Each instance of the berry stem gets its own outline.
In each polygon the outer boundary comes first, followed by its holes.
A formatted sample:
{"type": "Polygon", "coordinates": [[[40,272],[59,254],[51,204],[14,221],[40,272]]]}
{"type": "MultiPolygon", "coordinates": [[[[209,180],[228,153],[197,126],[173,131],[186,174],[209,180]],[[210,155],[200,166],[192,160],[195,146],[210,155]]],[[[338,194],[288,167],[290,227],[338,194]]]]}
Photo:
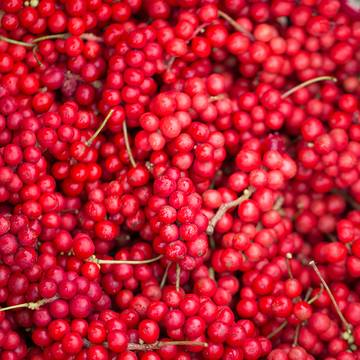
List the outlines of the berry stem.
{"type": "Polygon", "coordinates": [[[214,216],[213,216],[209,222],[206,232],[208,235],[212,235],[214,233],[216,224],[224,215],[228,210],[239,205],[244,201],[250,198],[250,197],[254,192],[255,191],[252,187],[248,187],[250,188],[245,189],[242,195],[238,198],[234,200],[227,203],[221,205],[214,216]]]}
{"type": "MultiPolygon", "coordinates": [[[[180,340],[178,341],[158,341],[154,343],[150,344],[140,343],[141,344],[135,343],[129,343],[127,347],[127,350],[132,351],[146,351],[157,350],[165,346],[197,346],[208,347],[208,343],[204,342],[196,341],[180,340]]],[[[87,348],[91,346],[91,342],[89,340],[85,339],[83,340],[85,347],[88,347],[87,348]]],[[[102,343],[107,349],[108,347],[108,341],[107,343],[106,341],[102,343]]]]}
{"type": "Polygon", "coordinates": [[[168,62],[167,61],[166,68],[168,71],[171,70],[172,67],[176,59],[175,55],[174,57],[173,55],[168,62]]]}
{"type": "Polygon", "coordinates": [[[34,44],[47,40],[60,39],[65,39],[71,36],[70,35],[69,33],[60,33],[58,34],[54,34],[42,36],[35,39],[31,42],[34,44]]]}
{"type": "Polygon", "coordinates": [[[269,339],[270,339],[275,336],[279,333],[287,326],[288,322],[286,319],[284,322],[283,322],[266,337],[269,339]]]}
{"type": "MultiPolygon", "coordinates": [[[[11,44],[18,45],[31,48],[36,48],[38,43],[45,40],[62,39],[66,39],[68,38],[72,35],[68,33],[62,33],[58,34],[53,34],[39,37],[32,40],[32,42],[25,42],[9,38],[2,35],[0,35],[0,40],[4,41],[11,44]]],[[[103,42],[102,38],[91,33],[85,33],[81,35],[80,34],[80,38],[84,40],[91,41],[99,42],[103,42]]]]}
{"type": "Polygon", "coordinates": [[[83,342],[85,348],[89,348],[91,346],[91,342],[87,339],[85,338],[84,337],[83,342]]]}
{"type": "Polygon", "coordinates": [[[318,299],[319,299],[322,294],[324,288],[325,287],[321,284],[319,292],[317,294],[307,301],[309,303],[307,304],[312,304],[314,302],[318,299]]]}
{"type": "Polygon", "coordinates": [[[298,345],[298,341],[299,335],[301,324],[298,324],[295,329],[295,332],[292,346],[294,347],[298,345]]]}
{"type": "MultiPolygon", "coordinates": [[[[31,42],[36,43],[46,40],[61,39],[66,39],[72,36],[71,35],[70,33],[59,33],[61,34],[56,34],[48,35],[36,38],[31,42]]],[[[91,33],[85,33],[81,35],[80,34],[80,38],[84,40],[90,41],[103,42],[103,39],[91,33]]]]}
{"type": "Polygon", "coordinates": [[[99,127],[96,131],[90,138],[90,139],[85,142],[86,146],[91,146],[93,142],[106,125],[108,121],[111,117],[113,115],[114,111],[115,110],[111,109],[99,127]]]}
{"type": "Polygon", "coordinates": [[[125,145],[127,153],[129,157],[130,162],[132,166],[132,167],[136,167],[137,164],[136,163],[132,153],[129,141],[127,127],[126,121],[124,119],[123,124],[123,130],[125,145]]]}
{"type": "Polygon", "coordinates": [[[164,346],[199,346],[206,347],[209,345],[205,342],[193,341],[182,340],[178,340],[180,341],[158,341],[152,344],[141,344],[129,343],[128,346],[128,350],[133,351],[147,351],[159,349],[164,346]]]}
{"type": "Polygon", "coordinates": [[[209,237],[209,241],[210,247],[212,250],[216,249],[216,245],[214,237],[211,235],[209,237]]]}
{"type": "MultiPolygon", "coordinates": [[[[200,33],[204,31],[205,27],[209,25],[207,24],[202,24],[195,30],[192,36],[187,42],[187,44],[195,37],[200,33]]],[[[174,57],[173,55],[166,64],[166,70],[169,71],[170,71],[176,59],[175,55],[174,57]]]]}
{"type": "Polygon", "coordinates": [[[334,191],[334,193],[341,195],[351,207],[355,210],[360,210],[360,204],[345,191],[334,191]]]}
{"type": "Polygon", "coordinates": [[[281,210],[284,203],[284,198],[283,196],[279,196],[275,201],[275,202],[273,206],[273,210],[278,211],[280,211],[281,210]]]}
{"type": "Polygon", "coordinates": [[[0,308],[0,312],[2,312],[15,309],[23,308],[27,308],[31,310],[36,310],[40,308],[40,307],[57,299],[59,297],[51,297],[53,298],[46,299],[42,299],[36,302],[31,302],[14,305],[3,308],[0,308]]]}
{"type": "Polygon", "coordinates": [[[292,259],[292,255],[291,253],[287,253],[285,257],[286,269],[287,267],[288,274],[290,279],[293,279],[293,273],[292,275],[290,260],[292,259]]]}
{"type": "Polygon", "coordinates": [[[350,333],[351,333],[351,326],[347,321],[341,311],[334,296],[333,295],[330,289],[322,275],[316,264],[312,259],[309,263],[309,264],[313,269],[316,274],[319,278],[322,284],[329,296],[338,315],[346,330],[350,333]]]}
{"type": "Polygon", "coordinates": [[[331,242],[337,242],[337,239],[335,235],[330,233],[328,233],[325,235],[329,240],[331,242]]]}
{"type": "Polygon", "coordinates": [[[81,35],[80,36],[80,37],[82,40],[98,42],[102,42],[104,41],[103,38],[102,38],[91,33],[85,33],[81,35]]]}
{"type": "Polygon", "coordinates": [[[209,267],[208,274],[209,272],[209,277],[215,281],[216,281],[215,272],[214,268],[213,267],[209,267]]]}
{"type": "Polygon", "coordinates": [[[202,24],[197,27],[194,32],[190,40],[191,40],[199,34],[203,33],[208,25],[211,25],[208,23],[204,24],[202,24]]]}
{"type": "Polygon", "coordinates": [[[227,14],[220,10],[218,10],[218,15],[228,22],[231,25],[238,31],[242,33],[247,36],[250,40],[254,41],[255,39],[253,35],[249,32],[242,26],[227,14]]]}
{"type": "Polygon", "coordinates": [[[166,282],[169,269],[171,265],[171,262],[169,262],[166,266],[162,279],[160,285],[161,290],[164,286],[166,282]]]}
{"type": "Polygon", "coordinates": [[[43,63],[39,60],[38,53],[37,54],[38,47],[36,46],[34,46],[32,50],[33,54],[34,57],[38,65],[41,67],[43,66],[43,63]]]}
{"type": "Polygon", "coordinates": [[[31,48],[34,47],[34,44],[21,41],[16,40],[6,37],[2,35],[0,35],[0,40],[14,45],[18,45],[31,48]]]}
{"type": "Polygon", "coordinates": [[[180,287],[180,282],[181,272],[181,268],[179,264],[176,264],[176,291],[179,291],[180,287]]]}
{"type": "Polygon", "coordinates": [[[226,99],[226,95],[224,94],[220,94],[215,96],[210,96],[209,98],[209,102],[213,102],[221,100],[226,99]]]}
{"type": "Polygon", "coordinates": [[[88,260],[89,262],[93,262],[100,265],[105,264],[123,264],[136,265],[147,264],[155,262],[159,260],[164,256],[160,255],[154,258],[143,260],[125,260],[105,259],[99,259],[94,256],[90,257],[88,260]]]}
{"type": "Polygon", "coordinates": [[[311,85],[318,82],[325,81],[330,81],[337,82],[337,78],[330,76],[322,76],[311,79],[310,79],[290,89],[283,94],[282,93],[282,98],[284,99],[288,97],[295,92],[298,91],[298,90],[311,85]]]}
{"type": "Polygon", "coordinates": [[[313,293],[313,288],[310,287],[310,289],[309,287],[305,295],[304,300],[305,301],[307,302],[310,298],[312,291],[313,293]]]}

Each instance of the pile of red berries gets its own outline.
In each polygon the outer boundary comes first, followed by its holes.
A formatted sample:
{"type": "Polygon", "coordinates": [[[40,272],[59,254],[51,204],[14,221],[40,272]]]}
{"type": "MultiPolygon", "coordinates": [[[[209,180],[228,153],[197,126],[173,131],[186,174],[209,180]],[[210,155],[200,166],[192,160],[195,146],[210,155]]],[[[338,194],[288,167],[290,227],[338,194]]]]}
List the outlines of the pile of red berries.
{"type": "Polygon", "coordinates": [[[0,360],[313,360],[360,360],[360,15],[358,1],[324,0],[4,0],[0,1],[0,360]]]}

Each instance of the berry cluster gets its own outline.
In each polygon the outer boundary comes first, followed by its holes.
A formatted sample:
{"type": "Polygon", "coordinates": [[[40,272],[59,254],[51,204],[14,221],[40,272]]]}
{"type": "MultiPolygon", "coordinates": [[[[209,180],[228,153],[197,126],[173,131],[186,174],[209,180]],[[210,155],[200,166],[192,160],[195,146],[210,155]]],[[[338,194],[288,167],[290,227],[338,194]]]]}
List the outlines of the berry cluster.
{"type": "Polygon", "coordinates": [[[360,14],[356,1],[336,0],[123,0],[0,0],[0,360],[313,360],[360,360],[360,14]]]}

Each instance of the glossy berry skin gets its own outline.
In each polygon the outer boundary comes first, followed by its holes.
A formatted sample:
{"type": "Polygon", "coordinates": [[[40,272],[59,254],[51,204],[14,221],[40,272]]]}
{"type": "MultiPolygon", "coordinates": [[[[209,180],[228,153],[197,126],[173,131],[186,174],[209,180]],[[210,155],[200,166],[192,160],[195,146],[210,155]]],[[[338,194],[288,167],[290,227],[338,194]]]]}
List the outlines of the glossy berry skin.
{"type": "Polygon", "coordinates": [[[139,325],[139,335],[142,340],[147,343],[152,343],[156,342],[159,336],[160,332],[160,331],[159,327],[155,321],[147,320],[143,320],[139,325]]]}

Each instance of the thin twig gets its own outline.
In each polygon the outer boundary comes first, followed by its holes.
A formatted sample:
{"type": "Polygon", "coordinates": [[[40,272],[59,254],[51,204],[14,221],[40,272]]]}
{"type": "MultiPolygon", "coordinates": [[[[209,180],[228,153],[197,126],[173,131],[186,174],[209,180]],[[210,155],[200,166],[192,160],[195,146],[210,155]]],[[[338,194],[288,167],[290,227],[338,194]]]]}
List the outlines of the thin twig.
{"type": "Polygon", "coordinates": [[[6,37],[2,35],[0,35],[0,40],[1,40],[14,45],[18,45],[31,48],[34,47],[34,44],[21,41],[16,40],[6,37]]]}
{"type": "Polygon", "coordinates": [[[167,61],[166,68],[169,72],[170,71],[176,59],[175,55],[174,57],[173,55],[168,62],[167,61]]]}
{"type": "Polygon", "coordinates": [[[324,289],[324,287],[321,283],[320,285],[320,289],[318,293],[306,302],[308,302],[308,304],[311,304],[320,298],[320,296],[321,296],[324,289]]]}
{"type": "Polygon", "coordinates": [[[114,112],[114,109],[111,109],[99,127],[96,131],[85,143],[87,146],[91,146],[93,142],[106,125],[109,119],[110,119],[114,112]]]}
{"type": "Polygon", "coordinates": [[[301,324],[298,324],[295,329],[295,332],[292,346],[294,347],[298,345],[298,341],[299,335],[301,324]]]}
{"type": "Polygon", "coordinates": [[[170,261],[166,266],[162,279],[160,285],[161,290],[164,286],[166,282],[169,269],[172,263],[170,261]]]}
{"type": "Polygon", "coordinates": [[[216,249],[216,245],[215,240],[213,235],[209,235],[209,241],[210,247],[212,250],[216,249]]]}
{"type": "MultiPolygon", "coordinates": [[[[55,34],[45,35],[34,39],[30,42],[25,42],[9,38],[2,35],[0,35],[0,40],[4,41],[11,44],[18,45],[31,48],[36,47],[37,47],[37,43],[47,40],[66,39],[72,36],[70,33],[61,33],[59,34],[55,34]]],[[[97,36],[91,33],[85,33],[78,36],[83,40],[99,42],[103,42],[104,41],[102,37],[97,36]]]]}
{"type": "Polygon", "coordinates": [[[255,39],[253,35],[237,22],[227,14],[220,10],[218,10],[218,15],[224,19],[238,31],[242,33],[247,36],[250,40],[254,41],[255,39]]]}
{"type": "Polygon", "coordinates": [[[212,280],[216,281],[215,272],[214,268],[213,267],[209,267],[208,271],[209,275],[209,278],[214,279],[212,280]]]}
{"type": "Polygon", "coordinates": [[[313,288],[310,287],[310,289],[309,287],[305,295],[304,301],[306,302],[308,301],[310,297],[312,292],[313,292],[313,288]]]}
{"type": "Polygon", "coordinates": [[[198,346],[207,347],[208,343],[204,342],[196,341],[178,340],[180,341],[159,341],[155,343],[151,344],[141,344],[129,343],[127,348],[131,351],[147,351],[159,349],[164,346],[198,346]]]}
{"type": "Polygon", "coordinates": [[[325,236],[332,242],[337,242],[337,239],[335,235],[330,233],[326,233],[325,236]]]}
{"type": "Polygon", "coordinates": [[[330,76],[322,76],[311,79],[310,79],[290,89],[282,95],[283,100],[284,99],[288,97],[292,94],[300,89],[308,86],[315,83],[322,81],[330,81],[337,82],[337,78],[330,76]]]}
{"type": "Polygon", "coordinates": [[[143,264],[147,264],[155,262],[159,260],[164,256],[160,255],[154,258],[143,260],[126,260],[106,259],[99,259],[94,256],[90,257],[87,261],[89,262],[93,262],[100,265],[105,264],[110,264],[108,265],[115,264],[113,265],[120,264],[139,265],[143,264]]]}
{"type": "Polygon", "coordinates": [[[283,196],[279,196],[276,200],[274,204],[272,209],[276,211],[280,211],[281,210],[284,203],[284,198],[283,196]]]}
{"type": "Polygon", "coordinates": [[[180,289],[180,284],[181,272],[181,268],[179,264],[176,264],[176,291],[179,291],[180,289]]]}
{"type": "Polygon", "coordinates": [[[319,278],[321,282],[328,294],[339,317],[345,328],[350,334],[351,332],[351,326],[347,321],[341,311],[334,296],[333,295],[330,289],[319,270],[316,264],[312,259],[309,263],[309,264],[313,269],[316,274],[319,278]]]}
{"type": "Polygon", "coordinates": [[[58,34],[54,34],[42,36],[34,39],[32,41],[33,44],[47,40],[64,39],[66,39],[72,35],[68,33],[60,33],[58,34]]]}
{"type": "Polygon", "coordinates": [[[220,94],[215,96],[210,96],[209,98],[209,102],[213,102],[223,100],[227,98],[228,97],[224,94],[220,94]]]}
{"type": "Polygon", "coordinates": [[[123,122],[123,130],[125,145],[127,153],[129,157],[130,163],[131,163],[132,167],[136,167],[136,163],[132,153],[129,141],[127,127],[125,119],[123,122]]]}
{"type": "Polygon", "coordinates": [[[286,319],[283,323],[282,323],[274,330],[268,335],[267,336],[268,339],[270,339],[279,333],[287,326],[288,322],[286,319]]]}
{"type": "Polygon", "coordinates": [[[356,210],[360,210],[360,204],[345,191],[334,191],[334,193],[339,195],[343,197],[349,205],[351,205],[352,208],[356,210]]]}
{"type": "Polygon", "coordinates": [[[2,312],[15,309],[23,308],[27,308],[31,310],[36,310],[40,308],[40,307],[57,299],[58,299],[57,295],[56,297],[54,297],[46,299],[42,299],[36,302],[31,302],[14,305],[2,308],[0,308],[0,312],[2,312]]]}
{"type": "Polygon", "coordinates": [[[85,33],[81,35],[80,36],[80,37],[82,40],[98,42],[104,42],[104,39],[102,37],[94,35],[95,34],[89,33],[85,33]]]}
{"type": "Polygon", "coordinates": [[[38,56],[37,49],[38,51],[38,47],[36,46],[34,46],[32,50],[33,54],[34,57],[38,65],[41,67],[43,66],[43,64],[40,60],[38,56]]]}
{"type": "Polygon", "coordinates": [[[285,261],[288,273],[290,279],[293,279],[294,278],[291,270],[291,266],[290,259],[292,259],[292,255],[291,253],[287,253],[285,257],[285,261]]]}
{"type": "Polygon", "coordinates": [[[208,235],[212,235],[214,233],[216,224],[224,215],[228,210],[235,207],[239,205],[244,201],[250,198],[250,197],[254,192],[255,191],[252,187],[248,187],[250,188],[245,189],[242,195],[238,198],[237,199],[221,205],[216,213],[209,222],[206,232],[208,235]]]}

